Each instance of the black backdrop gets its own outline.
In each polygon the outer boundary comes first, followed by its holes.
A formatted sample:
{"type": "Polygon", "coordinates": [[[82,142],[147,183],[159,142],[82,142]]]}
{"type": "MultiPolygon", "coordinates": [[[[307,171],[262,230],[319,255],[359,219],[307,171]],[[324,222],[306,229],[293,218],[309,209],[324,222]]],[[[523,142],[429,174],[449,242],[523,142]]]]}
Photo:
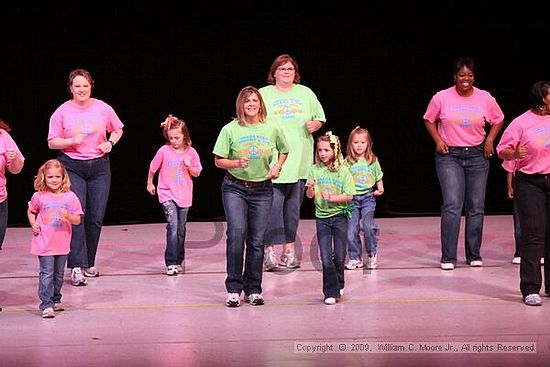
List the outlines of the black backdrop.
{"type": "MultiPolygon", "coordinates": [[[[202,174],[195,182],[194,203],[189,215],[190,220],[223,220],[223,212],[219,187],[223,172],[214,166],[211,151],[220,128],[233,117],[236,94],[245,85],[264,86],[271,61],[280,53],[289,53],[298,60],[303,83],[314,90],[324,107],[328,122],[321,132],[331,130],[345,141],[350,130],[357,125],[368,127],[374,139],[374,147],[383,168],[386,193],[378,200],[377,217],[439,215],[440,194],[433,161],[434,144],[423,127],[422,116],[432,94],[452,85],[452,62],[459,55],[473,56],[477,62],[476,86],[490,91],[500,104],[506,116],[505,125],[526,109],[528,88],[537,79],[550,79],[547,55],[547,25],[543,11],[522,11],[517,6],[508,8],[450,2],[435,9],[417,5],[400,6],[363,3],[363,11],[342,2],[338,8],[321,9],[317,3],[275,2],[268,6],[257,3],[240,2],[222,7],[208,3],[195,4],[192,11],[185,2],[180,9],[160,3],[146,6],[134,3],[131,7],[94,8],[37,6],[3,5],[0,26],[0,116],[11,124],[13,136],[26,158],[25,170],[19,175],[8,175],[9,223],[13,226],[26,225],[26,205],[33,192],[32,181],[39,165],[56,154],[46,146],[49,115],[69,97],[65,84],[70,70],[79,67],[89,69],[96,82],[94,96],[111,104],[125,124],[124,135],[111,154],[113,177],[106,224],[164,222],[159,202],[145,190],[149,162],[163,141],[159,125],[169,112],[187,121],[192,139],[204,166],[202,174]]],[[[493,158],[487,191],[487,213],[510,213],[511,206],[505,195],[505,175],[498,159],[493,158]]],[[[313,217],[312,202],[305,198],[301,217],[313,217]]]]}

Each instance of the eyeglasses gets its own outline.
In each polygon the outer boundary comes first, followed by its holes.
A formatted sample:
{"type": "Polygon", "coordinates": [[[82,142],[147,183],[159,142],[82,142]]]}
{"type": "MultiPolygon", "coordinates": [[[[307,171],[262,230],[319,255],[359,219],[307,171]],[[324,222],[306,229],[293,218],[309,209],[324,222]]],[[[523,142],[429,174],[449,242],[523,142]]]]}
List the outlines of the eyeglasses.
{"type": "Polygon", "coordinates": [[[278,71],[294,71],[295,69],[296,68],[290,67],[286,68],[282,67],[277,68],[278,71]]]}

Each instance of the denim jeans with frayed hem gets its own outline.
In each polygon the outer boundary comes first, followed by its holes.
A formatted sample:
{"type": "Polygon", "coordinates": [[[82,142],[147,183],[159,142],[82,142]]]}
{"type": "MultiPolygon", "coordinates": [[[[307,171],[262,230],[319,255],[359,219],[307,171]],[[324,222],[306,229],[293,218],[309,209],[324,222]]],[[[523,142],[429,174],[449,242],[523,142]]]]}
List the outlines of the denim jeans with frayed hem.
{"type": "Polygon", "coordinates": [[[167,222],[166,229],[166,240],[167,242],[165,252],[165,262],[166,266],[173,265],[181,265],[185,258],[185,249],[186,227],[187,217],[189,208],[184,208],[178,207],[174,201],[170,200],[162,203],[163,211],[167,222]]]}

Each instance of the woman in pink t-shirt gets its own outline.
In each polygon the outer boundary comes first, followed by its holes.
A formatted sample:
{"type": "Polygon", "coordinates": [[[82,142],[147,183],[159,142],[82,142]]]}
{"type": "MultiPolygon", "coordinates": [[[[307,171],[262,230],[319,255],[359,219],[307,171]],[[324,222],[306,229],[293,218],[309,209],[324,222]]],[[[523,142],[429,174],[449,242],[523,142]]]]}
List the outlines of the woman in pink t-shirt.
{"type": "Polygon", "coordinates": [[[454,64],[454,86],[437,92],[432,98],[423,117],[425,125],[436,145],[435,160],[436,170],[442,193],[441,222],[441,270],[453,270],[457,262],[457,249],[461,218],[463,209],[465,213],[465,251],[466,263],[474,267],[482,266],[482,258],[480,253],[483,225],[486,186],[489,169],[489,158],[493,155],[494,149],[493,142],[501,128],[504,117],[503,113],[496,101],[487,91],[474,87],[475,66],[473,59],[461,57],[454,64]],[[486,125],[491,126],[488,135],[485,129],[486,125]]]}
{"type": "Polygon", "coordinates": [[[544,264],[545,294],[550,295],[550,214],[550,82],[538,81],[531,87],[532,108],[515,118],[505,130],[497,147],[498,156],[508,162],[515,162],[515,175],[513,183],[514,199],[517,207],[521,237],[519,252],[521,258],[520,267],[520,290],[525,304],[531,306],[539,306],[543,304],[539,293],[542,286],[541,255],[545,258],[544,264]]]}
{"type": "Polygon", "coordinates": [[[111,174],[109,154],[120,139],[123,133],[123,124],[111,106],[101,100],[91,97],[94,81],[90,73],[83,69],[75,69],[69,73],[68,88],[72,98],[60,105],[51,116],[48,135],[48,148],[59,150],[58,158],[68,171],[72,184],[72,189],[78,197],[85,212],[84,223],[74,226],[67,266],[72,269],[71,275],[72,284],[76,286],[87,284],[84,276],[93,277],[99,276],[95,263],[98,243],[108,199],[111,182],[111,174]]]}
{"type": "Polygon", "coordinates": [[[6,187],[6,170],[12,174],[17,174],[22,170],[24,163],[24,158],[12,137],[10,135],[11,128],[4,120],[0,119],[0,250],[1,250],[7,228],[8,216],[8,195],[6,187]]]}
{"type": "Polygon", "coordinates": [[[41,302],[39,307],[43,318],[51,318],[55,316],[55,311],[63,311],[64,307],[61,303],[61,290],[63,283],[64,269],[70,247],[70,242],[72,230],[72,225],[78,225],[81,221],[81,217],[83,213],[80,202],[74,192],[70,191],[71,182],[65,168],[57,159],[51,159],[44,163],[39,169],[34,181],[35,192],[28,204],[27,216],[31,227],[33,236],[31,240],[31,253],[38,256],[40,267],[38,292],[41,302]]]}

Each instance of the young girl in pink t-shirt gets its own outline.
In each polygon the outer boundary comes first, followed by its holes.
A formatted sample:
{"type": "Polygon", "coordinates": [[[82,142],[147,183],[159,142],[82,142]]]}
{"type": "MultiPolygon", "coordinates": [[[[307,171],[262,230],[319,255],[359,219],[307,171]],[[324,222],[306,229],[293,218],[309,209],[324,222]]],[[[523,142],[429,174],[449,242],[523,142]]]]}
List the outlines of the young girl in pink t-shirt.
{"type": "Polygon", "coordinates": [[[69,251],[72,232],[72,225],[79,225],[83,213],[79,199],[70,189],[70,179],[64,166],[56,159],[51,159],[44,163],[39,169],[34,182],[34,187],[36,191],[29,202],[27,214],[29,222],[32,228],[31,253],[38,256],[40,267],[38,292],[41,302],[39,307],[42,311],[42,318],[53,318],[56,312],[65,310],[61,303],[61,288],[63,283],[64,269],[69,251]]]}
{"type": "Polygon", "coordinates": [[[157,194],[165,215],[167,223],[166,245],[165,256],[166,274],[171,276],[184,272],[186,225],[188,212],[192,204],[193,184],[192,177],[198,177],[202,170],[202,166],[197,151],[190,145],[192,144],[186,123],[170,114],[161,125],[166,143],[158,150],[150,164],[147,182],[147,190],[152,195],[157,194]],[[159,171],[157,189],[153,181],[156,171],[159,171]]]}

